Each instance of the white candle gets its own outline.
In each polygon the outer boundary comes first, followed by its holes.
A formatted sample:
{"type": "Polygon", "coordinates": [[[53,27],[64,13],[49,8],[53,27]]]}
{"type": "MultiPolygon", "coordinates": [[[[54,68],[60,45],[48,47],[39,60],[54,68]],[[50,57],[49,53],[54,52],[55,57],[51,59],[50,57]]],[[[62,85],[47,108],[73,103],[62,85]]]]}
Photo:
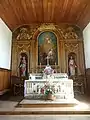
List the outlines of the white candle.
{"type": "Polygon", "coordinates": [[[55,63],[55,68],[56,66],[56,61],[55,63]]]}
{"type": "Polygon", "coordinates": [[[40,69],[41,67],[41,62],[40,64],[40,69]]]}

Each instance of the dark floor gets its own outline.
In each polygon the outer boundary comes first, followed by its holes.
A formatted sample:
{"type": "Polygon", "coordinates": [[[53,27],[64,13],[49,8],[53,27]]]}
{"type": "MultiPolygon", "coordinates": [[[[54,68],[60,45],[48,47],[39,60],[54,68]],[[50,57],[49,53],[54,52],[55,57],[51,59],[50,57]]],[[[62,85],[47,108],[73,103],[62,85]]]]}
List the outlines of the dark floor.
{"type": "MultiPolygon", "coordinates": [[[[5,94],[0,96],[0,100],[5,101],[11,101],[20,102],[23,98],[24,100],[24,96],[20,95],[16,96],[14,96],[10,91],[6,93],[5,94]]],[[[75,100],[76,99],[79,101],[86,102],[84,103],[89,103],[90,105],[90,96],[85,95],[84,93],[84,95],[78,94],[73,95],[75,96],[75,100]]]]}
{"type": "Polygon", "coordinates": [[[4,94],[0,96],[0,100],[7,101],[13,101],[20,102],[24,97],[22,95],[14,96],[10,91],[8,92],[7,92],[4,94]]]}

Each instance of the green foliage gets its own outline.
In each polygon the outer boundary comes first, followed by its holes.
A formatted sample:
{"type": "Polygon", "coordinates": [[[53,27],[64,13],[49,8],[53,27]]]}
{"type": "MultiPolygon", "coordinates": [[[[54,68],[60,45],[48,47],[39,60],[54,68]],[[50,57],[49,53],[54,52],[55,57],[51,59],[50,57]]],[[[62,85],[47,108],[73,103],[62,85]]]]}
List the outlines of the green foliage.
{"type": "Polygon", "coordinates": [[[45,95],[48,95],[49,93],[54,95],[55,93],[55,87],[50,85],[51,84],[45,86],[45,95]]]}

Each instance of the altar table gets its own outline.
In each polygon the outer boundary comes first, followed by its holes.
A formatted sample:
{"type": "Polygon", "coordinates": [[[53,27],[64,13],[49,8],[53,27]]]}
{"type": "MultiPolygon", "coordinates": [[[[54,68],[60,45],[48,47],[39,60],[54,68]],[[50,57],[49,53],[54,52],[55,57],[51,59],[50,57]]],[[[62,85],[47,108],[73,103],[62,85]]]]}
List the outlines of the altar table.
{"type": "Polygon", "coordinates": [[[63,78],[55,79],[57,78],[53,79],[41,79],[29,80],[25,80],[24,87],[24,97],[26,98],[30,98],[34,99],[43,98],[41,97],[45,95],[43,93],[42,95],[41,88],[43,88],[47,82],[50,82],[53,87],[54,85],[55,89],[55,95],[57,99],[73,99],[74,98],[73,87],[73,80],[71,79],[63,78]]]}

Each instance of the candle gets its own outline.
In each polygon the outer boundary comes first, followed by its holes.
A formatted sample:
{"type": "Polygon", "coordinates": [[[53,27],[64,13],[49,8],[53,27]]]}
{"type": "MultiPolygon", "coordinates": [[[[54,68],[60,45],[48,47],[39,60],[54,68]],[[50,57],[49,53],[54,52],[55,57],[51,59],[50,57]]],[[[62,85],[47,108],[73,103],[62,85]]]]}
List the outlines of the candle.
{"type": "Polygon", "coordinates": [[[55,61],[55,65],[56,67],[56,63],[55,61]]]}
{"type": "Polygon", "coordinates": [[[41,67],[41,62],[40,64],[40,69],[41,67]]]}
{"type": "Polygon", "coordinates": [[[36,74],[37,72],[37,67],[36,69],[36,74]]]}

